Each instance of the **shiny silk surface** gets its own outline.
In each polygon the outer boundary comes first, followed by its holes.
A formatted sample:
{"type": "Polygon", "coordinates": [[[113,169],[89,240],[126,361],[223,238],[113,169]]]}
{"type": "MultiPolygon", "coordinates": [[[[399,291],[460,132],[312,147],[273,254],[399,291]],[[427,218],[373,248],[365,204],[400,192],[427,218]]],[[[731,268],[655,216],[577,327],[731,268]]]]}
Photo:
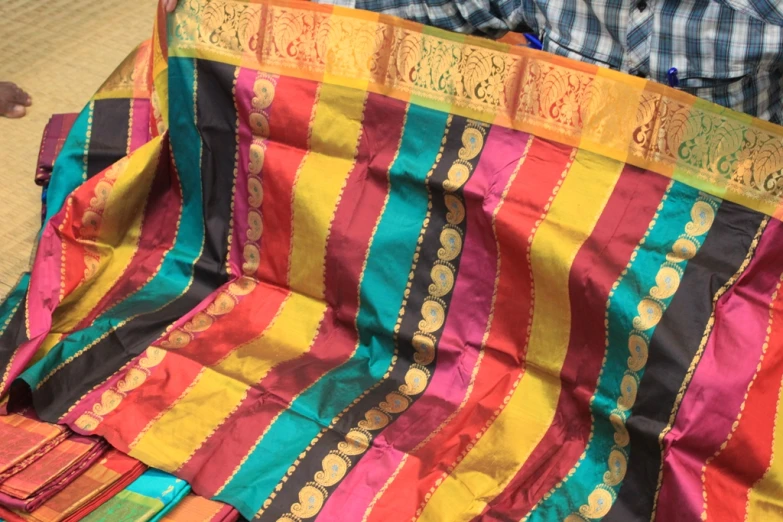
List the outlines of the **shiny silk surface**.
{"type": "Polygon", "coordinates": [[[0,308],[0,394],[10,394],[10,408],[30,397],[40,418],[107,439],[115,448],[190,483],[195,494],[234,506],[245,518],[274,522],[335,521],[614,521],[783,520],[782,322],[783,226],[783,130],[643,80],[534,51],[433,29],[376,14],[286,0],[183,0],[172,16],[159,9],[154,32],[118,69],[77,117],[57,159],[48,192],[48,208],[33,267],[0,308]]]}

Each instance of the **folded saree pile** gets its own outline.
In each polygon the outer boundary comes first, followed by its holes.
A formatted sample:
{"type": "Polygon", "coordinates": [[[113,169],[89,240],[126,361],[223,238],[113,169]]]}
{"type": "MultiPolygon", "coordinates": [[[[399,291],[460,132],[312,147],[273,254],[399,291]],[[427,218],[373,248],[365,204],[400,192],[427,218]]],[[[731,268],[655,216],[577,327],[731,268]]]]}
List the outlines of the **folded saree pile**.
{"type": "MultiPolygon", "coordinates": [[[[31,274],[24,276],[0,310],[0,393],[10,393],[11,411],[30,396],[37,415],[87,436],[101,435],[117,450],[183,480],[199,495],[232,505],[247,519],[293,522],[528,520],[609,521],[783,520],[783,422],[778,414],[783,374],[783,294],[778,292],[783,272],[783,129],[706,103],[654,83],[506,44],[439,31],[376,14],[286,0],[185,0],[169,18],[159,9],[154,35],[124,62],[77,117],[56,161],[49,188],[47,213],[31,274]]],[[[209,507],[184,499],[202,514],[209,507]]]]}
{"type": "Polygon", "coordinates": [[[72,518],[72,513],[86,513],[83,504],[98,497],[101,492],[101,481],[96,480],[102,469],[112,469],[106,463],[115,460],[128,464],[128,469],[137,469],[137,473],[128,473],[125,482],[121,481],[122,473],[115,473],[107,484],[112,484],[116,481],[119,489],[137,477],[144,468],[140,462],[112,450],[107,454],[108,445],[101,438],[76,435],[67,428],[39,421],[31,410],[0,417],[0,436],[2,440],[3,461],[0,467],[0,516],[8,520],[34,520],[52,522],[62,520],[77,520],[82,517],[72,518]]]}
{"type": "Polygon", "coordinates": [[[32,413],[8,415],[0,419],[3,435],[4,452],[11,458],[3,465],[2,480],[0,484],[0,505],[27,512],[33,511],[55,495],[73,481],[102,456],[106,449],[106,443],[100,439],[73,435],[67,428],[46,424],[32,418],[32,413]]]}
{"type": "Polygon", "coordinates": [[[76,435],[65,427],[38,421],[30,410],[0,417],[0,436],[2,443],[0,459],[0,519],[17,522],[58,522],[84,520],[95,522],[143,521],[194,522],[232,522],[238,518],[238,512],[229,506],[190,494],[190,486],[184,481],[164,472],[147,468],[141,462],[107,446],[101,438],[76,435]]]}

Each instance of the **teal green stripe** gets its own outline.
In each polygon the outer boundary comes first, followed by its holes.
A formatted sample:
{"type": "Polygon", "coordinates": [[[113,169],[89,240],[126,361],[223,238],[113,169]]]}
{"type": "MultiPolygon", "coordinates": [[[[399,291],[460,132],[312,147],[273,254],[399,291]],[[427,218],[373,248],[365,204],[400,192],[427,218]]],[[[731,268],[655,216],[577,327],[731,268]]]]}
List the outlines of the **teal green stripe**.
{"type": "Polygon", "coordinates": [[[90,111],[90,104],[87,104],[76,119],[56,160],[47,193],[47,204],[46,223],[53,216],[60,211],[67,197],[79,186],[84,182],[85,165],[84,163],[85,149],[87,145],[88,120],[90,111]]]}
{"type": "MultiPolygon", "coordinates": [[[[616,409],[622,380],[628,368],[629,348],[629,337],[633,329],[633,319],[638,315],[637,308],[641,300],[648,296],[651,288],[655,286],[655,278],[673,244],[685,231],[685,226],[690,220],[690,209],[699,196],[699,191],[674,181],[656,221],[609,302],[608,346],[607,356],[591,406],[594,419],[593,438],[575,473],[546,500],[539,504],[529,515],[528,522],[546,522],[553,519],[562,520],[585,504],[596,486],[603,483],[604,474],[608,469],[608,459],[615,444],[614,437],[615,431],[609,421],[610,414],[616,409]]],[[[655,327],[644,332],[649,338],[653,336],[655,327]]],[[[704,236],[699,236],[697,248],[703,243],[704,236]]],[[[684,270],[687,265],[687,260],[678,264],[684,270]]],[[[637,374],[640,380],[644,373],[643,367],[637,374]]],[[[672,297],[662,301],[667,307],[672,297]]]]}
{"type": "Polygon", "coordinates": [[[21,377],[33,388],[56,367],[85,347],[93,343],[110,330],[117,327],[123,319],[153,311],[172,301],[186,290],[193,276],[193,265],[201,252],[204,236],[201,172],[201,139],[194,122],[194,75],[195,61],[191,59],[180,59],[170,58],[169,63],[170,113],[171,143],[180,181],[183,199],[183,209],[174,249],[164,258],[159,272],[153,279],[134,294],[103,314],[88,327],[72,334],[58,344],[40,361],[26,371],[21,377]]]}
{"type": "Polygon", "coordinates": [[[401,260],[412,260],[427,210],[428,198],[425,180],[439,150],[446,123],[447,114],[411,105],[397,158],[390,170],[391,185],[386,208],[373,239],[360,289],[361,304],[357,319],[359,342],[356,352],[346,363],[328,373],[297,398],[288,410],[284,411],[217,499],[235,505],[247,519],[252,518],[297,457],[323,428],[358,396],[382,378],[389,366],[394,349],[393,331],[397,320],[410,270],[410,264],[401,260]]]}
{"type": "Polygon", "coordinates": [[[132,522],[138,520],[150,520],[154,522],[159,520],[187,495],[191,488],[188,483],[169,474],[155,469],[150,469],[105,504],[84,519],[88,522],[132,522]]]}
{"type": "Polygon", "coordinates": [[[7,327],[7,324],[17,309],[23,302],[29,285],[30,277],[30,273],[24,273],[17,284],[0,304],[0,334],[1,336],[7,327]]]}

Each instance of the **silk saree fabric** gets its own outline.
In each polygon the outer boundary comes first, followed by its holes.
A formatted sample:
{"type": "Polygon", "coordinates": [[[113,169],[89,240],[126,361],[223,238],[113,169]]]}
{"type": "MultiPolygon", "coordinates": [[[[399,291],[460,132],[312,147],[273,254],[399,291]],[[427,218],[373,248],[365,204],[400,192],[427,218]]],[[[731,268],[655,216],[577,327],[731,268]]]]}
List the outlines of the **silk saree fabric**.
{"type": "Polygon", "coordinates": [[[66,439],[35,461],[0,484],[0,505],[25,511],[32,511],[62,490],[101,457],[106,450],[106,442],[94,437],[73,436],[66,439]]]}
{"type": "Polygon", "coordinates": [[[40,148],[35,175],[35,183],[42,187],[42,223],[46,218],[46,198],[48,190],[48,186],[54,166],[55,159],[59,154],[71,129],[78,115],[70,113],[68,114],[56,114],[52,116],[44,129],[43,136],[40,148]]]}
{"type": "Polygon", "coordinates": [[[112,521],[117,522],[137,522],[158,521],[189,493],[190,487],[186,482],[171,475],[158,470],[150,469],[128,486],[83,519],[88,522],[112,521]]]}
{"type": "Polygon", "coordinates": [[[70,431],[65,427],[41,422],[35,418],[34,413],[29,410],[15,414],[0,417],[0,441],[0,481],[4,481],[10,477],[19,473],[44,456],[55,448],[70,435],[70,431]]]}
{"type": "Polygon", "coordinates": [[[167,513],[161,518],[161,522],[234,522],[239,519],[239,514],[235,509],[228,505],[213,501],[197,495],[189,494],[174,506],[172,510],[167,513]]]}
{"type": "Polygon", "coordinates": [[[140,462],[115,450],[109,450],[105,456],[91,466],[81,475],[50,499],[29,513],[0,507],[0,517],[10,522],[74,522],[82,519],[116,495],[144,472],[145,468],[140,462]]]}
{"type": "Polygon", "coordinates": [[[153,37],[127,59],[78,116],[56,162],[34,265],[0,309],[0,393],[10,393],[11,410],[29,399],[43,419],[106,438],[115,448],[188,482],[197,494],[232,505],[247,519],[278,521],[659,520],[781,520],[781,323],[783,130],[644,80],[503,43],[457,35],[371,13],[285,0],[186,0],[171,17],[159,10],[153,37]]]}

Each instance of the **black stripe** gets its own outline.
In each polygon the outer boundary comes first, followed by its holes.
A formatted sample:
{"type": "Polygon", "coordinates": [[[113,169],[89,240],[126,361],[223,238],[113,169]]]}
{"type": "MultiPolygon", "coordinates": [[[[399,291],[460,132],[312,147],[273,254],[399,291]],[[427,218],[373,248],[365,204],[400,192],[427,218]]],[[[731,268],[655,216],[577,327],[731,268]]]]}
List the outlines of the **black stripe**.
{"type": "MultiPolygon", "coordinates": [[[[201,167],[206,235],[203,252],[194,267],[193,283],[182,296],[168,303],[150,303],[147,309],[163,306],[160,310],[146,313],[135,318],[113,332],[65,366],[33,393],[34,406],[42,419],[54,423],[74,402],[156,341],[168,326],[190,311],[200,302],[228,280],[225,265],[228,231],[231,215],[231,203],[234,180],[234,165],[236,146],[236,114],[233,97],[234,67],[219,63],[198,61],[197,126],[202,139],[202,154],[201,167]]],[[[158,166],[158,176],[169,176],[168,149],[164,149],[160,157],[165,159],[158,166]]],[[[76,332],[63,341],[81,347],[85,344],[76,332]]]]}
{"type": "Polygon", "coordinates": [[[216,62],[199,60],[197,64],[198,85],[197,126],[203,142],[201,163],[204,216],[206,232],[203,257],[211,261],[205,268],[219,275],[221,279],[227,278],[225,261],[231,214],[231,206],[234,184],[235,152],[237,148],[237,116],[234,104],[233,89],[235,70],[234,66],[216,62]]]}
{"type": "MultiPolygon", "coordinates": [[[[410,288],[410,292],[403,312],[398,337],[398,358],[391,371],[389,377],[350,408],[330,430],[325,431],[317,443],[308,451],[306,456],[284,484],[272,502],[256,520],[274,521],[290,510],[293,503],[298,502],[298,495],[301,488],[312,481],[316,473],[322,470],[322,461],[327,455],[337,449],[339,443],[345,440],[345,435],[365,418],[365,413],[379,406],[391,392],[396,392],[405,381],[406,373],[415,362],[415,352],[412,341],[422,318],[422,306],[429,295],[429,288],[432,282],[431,269],[439,261],[440,235],[447,223],[446,218],[448,210],[445,204],[443,183],[447,178],[448,171],[457,159],[462,143],[462,136],[468,122],[464,118],[453,117],[441,158],[428,182],[431,193],[431,213],[423,239],[410,288]]],[[[348,473],[367,452],[359,455],[345,456],[351,463],[348,473]]],[[[447,314],[452,292],[441,298],[447,314]]],[[[454,270],[455,279],[458,273],[460,256],[450,262],[454,270]]],[[[466,218],[457,226],[464,239],[466,218]]],[[[436,360],[422,367],[433,373],[436,360]]],[[[440,329],[433,333],[436,345],[444,329],[440,329]]],[[[386,412],[392,422],[400,415],[386,412]]],[[[470,161],[474,172],[479,156],[470,161]]],[[[409,397],[411,404],[423,394],[409,397]]],[[[376,438],[381,431],[371,432],[376,438]]],[[[462,195],[461,189],[454,194],[462,195]]],[[[339,487],[338,483],[328,489],[339,487]]]]}
{"type": "MultiPolygon", "coordinates": [[[[25,304],[27,296],[27,292],[24,293],[19,301],[19,305],[13,314],[7,326],[0,336],[0,372],[4,372],[11,360],[17,348],[22,344],[28,340],[26,330],[26,309],[25,304]]],[[[0,323],[0,329],[4,325],[0,323]]],[[[0,378],[2,377],[2,373],[0,373],[0,378]]]]}
{"type": "Polygon", "coordinates": [[[626,425],[631,437],[629,467],[617,499],[605,521],[610,522],[650,521],[661,462],[661,451],[658,441],[659,435],[667,425],[677,395],[700,344],[713,308],[712,302],[715,295],[740,268],[746,257],[763,218],[761,214],[729,202],[723,202],[716,216],[716,220],[697,255],[688,263],[679,288],[652,336],[646,369],[641,381],[633,412],[626,425]]]}
{"type": "Polygon", "coordinates": [[[131,100],[127,99],[105,99],[94,101],[87,164],[87,177],[91,178],[105,169],[126,155],[129,129],[130,108],[131,100]]]}

